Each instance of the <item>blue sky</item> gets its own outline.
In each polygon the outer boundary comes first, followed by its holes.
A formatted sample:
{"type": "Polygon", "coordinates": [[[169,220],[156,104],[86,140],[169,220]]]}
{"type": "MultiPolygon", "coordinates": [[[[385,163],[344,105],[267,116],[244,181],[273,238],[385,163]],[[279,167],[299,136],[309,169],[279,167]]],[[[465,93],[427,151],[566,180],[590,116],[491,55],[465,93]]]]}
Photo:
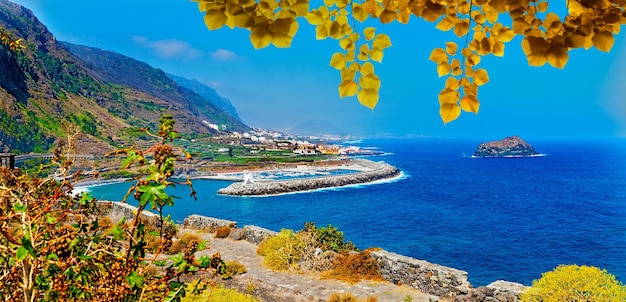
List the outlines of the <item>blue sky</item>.
{"type": "Polygon", "coordinates": [[[481,88],[479,95],[481,105],[479,114],[463,113],[457,121],[444,125],[439,117],[437,96],[445,81],[437,77],[435,64],[427,60],[432,49],[456,38],[451,32],[439,32],[430,24],[413,18],[408,26],[397,24],[378,26],[378,33],[388,33],[394,45],[385,51],[383,63],[375,67],[382,81],[380,102],[374,110],[361,106],[355,98],[339,99],[337,89],[340,78],[339,73],[328,65],[331,55],[340,49],[336,40],[315,40],[314,27],[300,19],[300,29],[290,49],[268,48],[254,51],[245,29],[208,31],[195,2],[166,0],[160,1],[135,0],[83,1],[20,0],[15,2],[30,8],[59,40],[110,50],[138,59],[170,73],[196,79],[214,88],[234,104],[244,122],[252,126],[279,129],[287,129],[309,120],[327,121],[354,135],[420,135],[457,138],[495,139],[514,134],[527,138],[585,138],[626,137],[626,37],[619,35],[611,52],[574,50],[570,52],[570,60],[563,71],[549,67],[529,67],[521,50],[519,37],[507,44],[504,58],[484,57],[480,64],[489,71],[491,82],[481,88]]]}

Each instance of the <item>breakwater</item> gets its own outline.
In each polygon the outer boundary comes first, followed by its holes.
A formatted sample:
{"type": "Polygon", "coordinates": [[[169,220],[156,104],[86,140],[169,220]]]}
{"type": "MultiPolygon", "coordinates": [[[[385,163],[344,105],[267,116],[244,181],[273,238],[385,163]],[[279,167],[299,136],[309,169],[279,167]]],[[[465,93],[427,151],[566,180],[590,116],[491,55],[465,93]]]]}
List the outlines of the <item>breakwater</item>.
{"type": "Polygon", "coordinates": [[[232,184],[225,188],[218,190],[218,194],[237,196],[257,196],[281,194],[295,192],[351,185],[374,182],[380,180],[393,178],[399,176],[402,172],[395,167],[385,163],[380,163],[362,159],[353,160],[353,164],[357,165],[361,168],[359,172],[341,175],[287,180],[248,183],[244,182],[237,182],[232,184]]]}

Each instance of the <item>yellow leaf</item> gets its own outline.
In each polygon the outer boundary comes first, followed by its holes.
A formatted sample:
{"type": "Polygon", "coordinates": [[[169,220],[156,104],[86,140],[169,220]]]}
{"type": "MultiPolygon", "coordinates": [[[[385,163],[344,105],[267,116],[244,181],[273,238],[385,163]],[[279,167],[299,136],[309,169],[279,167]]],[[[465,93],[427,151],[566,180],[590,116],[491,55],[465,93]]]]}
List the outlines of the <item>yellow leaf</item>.
{"type": "Polygon", "coordinates": [[[463,86],[463,92],[466,96],[469,95],[473,96],[477,96],[478,90],[478,85],[474,83],[471,84],[470,85],[468,81],[462,81],[466,79],[461,79],[461,86],[463,86]]]}
{"type": "Polygon", "coordinates": [[[384,55],[382,50],[381,50],[377,48],[372,48],[369,53],[370,58],[375,61],[381,63],[384,55]]]}
{"type": "Polygon", "coordinates": [[[446,52],[443,48],[436,48],[431,51],[431,53],[429,59],[430,60],[438,64],[442,64],[443,63],[448,62],[448,56],[446,52]]]}
{"type": "MultiPolygon", "coordinates": [[[[546,16],[543,22],[543,26],[546,28],[559,28],[563,25],[559,16],[552,12],[549,12],[546,16]]],[[[545,2],[544,2],[544,3],[548,4],[545,2]]]]}
{"type": "Polygon", "coordinates": [[[297,16],[305,16],[308,14],[309,10],[309,2],[305,0],[297,0],[295,4],[291,5],[290,10],[296,13],[297,16]]]}
{"type": "Polygon", "coordinates": [[[360,65],[359,71],[362,75],[366,75],[373,74],[375,69],[374,70],[374,65],[370,62],[365,62],[361,67],[360,65]]]}
{"type": "Polygon", "coordinates": [[[313,10],[307,14],[305,18],[306,18],[307,22],[308,22],[312,25],[316,25],[323,24],[325,21],[325,19],[322,14],[319,10],[313,10]]]}
{"type": "Polygon", "coordinates": [[[529,55],[527,55],[527,58],[529,65],[534,66],[544,66],[548,59],[548,53],[547,51],[543,51],[541,52],[535,52],[529,55]]]}
{"type": "Polygon", "coordinates": [[[344,80],[338,87],[339,94],[341,98],[353,96],[357,94],[358,90],[359,87],[357,83],[351,80],[344,80]]]}
{"type": "Polygon", "coordinates": [[[547,11],[548,7],[548,2],[542,2],[537,5],[537,6],[539,10],[539,12],[543,13],[547,11]]]}
{"type": "Polygon", "coordinates": [[[351,50],[347,52],[346,55],[345,60],[346,58],[346,62],[353,62],[355,59],[355,50],[351,50]]]}
{"type": "Polygon", "coordinates": [[[367,27],[363,32],[366,40],[369,41],[375,38],[375,28],[373,27],[367,27]]]}
{"type": "Polygon", "coordinates": [[[452,56],[454,56],[455,55],[458,48],[457,44],[453,42],[446,42],[446,53],[452,56]]]}
{"type": "Polygon", "coordinates": [[[460,105],[463,110],[467,112],[472,112],[477,114],[479,109],[480,104],[479,102],[474,95],[465,95],[460,101],[460,105]]]}
{"type": "Polygon", "coordinates": [[[489,82],[489,79],[487,71],[484,69],[478,69],[475,71],[474,78],[474,83],[479,86],[481,86],[489,82]]]}
{"type": "Polygon", "coordinates": [[[443,104],[449,103],[450,104],[456,104],[458,101],[459,96],[459,92],[448,88],[444,88],[439,94],[438,98],[440,105],[443,104]]]}
{"type": "Polygon", "coordinates": [[[500,41],[496,41],[493,46],[492,51],[495,56],[503,57],[504,55],[504,51],[505,47],[504,43],[500,41]]]}
{"type": "Polygon", "coordinates": [[[230,19],[229,17],[229,22],[232,18],[232,27],[249,28],[255,24],[255,18],[245,13],[239,13],[241,14],[233,15],[230,19]]]}
{"type": "Polygon", "coordinates": [[[335,3],[335,1],[333,0],[325,0],[323,1],[325,6],[330,7],[332,7],[335,3]]]}
{"type": "Polygon", "coordinates": [[[272,41],[272,34],[269,30],[266,23],[262,23],[254,26],[252,28],[250,36],[250,39],[255,49],[263,48],[268,46],[272,41]]]}
{"type": "Polygon", "coordinates": [[[404,9],[400,11],[400,12],[397,16],[397,18],[398,22],[404,24],[408,24],[408,23],[410,19],[411,13],[409,9],[404,9]]]}
{"type": "Polygon", "coordinates": [[[220,28],[226,23],[227,19],[227,17],[223,11],[215,9],[210,9],[212,10],[207,10],[205,14],[204,19],[205,24],[209,30],[215,30],[220,28]]]}
{"type": "Polygon", "coordinates": [[[448,31],[452,29],[453,28],[455,24],[450,18],[446,16],[447,17],[442,18],[442,19],[436,26],[436,28],[442,31],[448,31]]]}
{"type": "Polygon", "coordinates": [[[372,43],[372,47],[377,48],[383,50],[391,46],[392,46],[391,40],[390,39],[388,35],[384,34],[378,34],[372,43]]]}
{"type": "Polygon", "coordinates": [[[523,19],[525,18],[520,17],[513,20],[512,27],[514,33],[517,34],[524,34],[527,29],[531,28],[531,25],[527,22],[523,19]]]}
{"type": "Polygon", "coordinates": [[[497,22],[499,15],[498,11],[494,9],[487,11],[486,13],[487,21],[492,24],[497,22]]]}
{"type": "Polygon", "coordinates": [[[356,71],[352,70],[348,68],[345,68],[341,70],[341,76],[342,82],[347,80],[354,81],[356,76],[356,71]]]}
{"type": "Polygon", "coordinates": [[[461,108],[456,103],[452,104],[448,103],[445,103],[440,105],[440,116],[445,124],[457,119],[460,115],[461,111],[461,108]]]}
{"type": "Polygon", "coordinates": [[[379,18],[381,22],[381,23],[386,24],[396,20],[397,16],[395,11],[391,11],[391,10],[386,9],[380,14],[379,18]]]}
{"type": "Polygon", "coordinates": [[[363,44],[360,46],[359,53],[357,56],[358,59],[362,61],[367,61],[369,58],[369,47],[367,44],[363,44]]]}
{"type": "Polygon", "coordinates": [[[356,20],[360,21],[358,22],[363,22],[367,19],[368,15],[363,8],[361,4],[353,4],[352,14],[356,20]]]}
{"type": "Polygon", "coordinates": [[[377,3],[376,0],[366,0],[364,4],[363,3],[363,8],[366,13],[373,16],[378,16],[379,11],[380,7],[377,3]]]}
{"type": "Polygon", "coordinates": [[[298,27],[298,23],[293,19],[279,19],[269,25],[269,30],[272,34],[272,43],[277,47],[282,48],[286,48],[290,47],[293,38],[297,31],[298,27]]]}
{"type": "Polygon", "coordinates": [[[479,64],[481,60],[481,58],[479,55],[471,53],[467,58],[466,63],[471,66],[474,66],[479,64]]]}
{"type": "Polygon", "coordinates": [[[340,47],[345,50],[351,50],[355,48],[354,44],[352,40],[348,38],[343,38],[345,39],[341,39],[339,45],[340,43],[340,47]]]}
{"type": "Polygon", "coordinates": [[[547,56],[548,63],[554,67],[559,68],[564,68],[568,60],[568,47],[563,44],[559,44],[557,45],[553,44],[552,47],[548,53],[547,56]]]}
{"type": "Polygon", "coordinates": [[[380,86],[381,86],[381,82],[378,76],[372,73],[373,74],[364,75],[360,77],[359,81],[361,85],[362,89],[372,89],[379,90],[380,86]]]}
{"type": "Polygon", "coordinates": [[[508,27],[503,27],[499,32],[497,36],[498,40],[505,43],[508,42],[509,42],[514,38],[515,34],[513,30],[506,28],[508,27]]]}
{"type": "Polygon", "coordinates": [[[572,35],[566,37],[565,40],[566,45],[571,48],[581,48],[585,46],[586,37],[578,34],[577,33],[573,33],[572,35]]]}
{"type": "Polygon", "coordinates": [[[592,38],[593,46],[602,51],[609,52],[612,47],[614,43],[614,37],[612,33],[607,31],[598,31],[600,32],[595,32],[595,33],[592,38]]]}
{"type": "Polygon", "coordinates": [[[451,72],[451,65],[447,63],[442,63],[437,66],[437,70],[439,77],[445,76],[450,74],[451,72]]]}
{"type": "Polygon", "coordinates": [[[332,57],[331,56],[330,66],[338,70],[341,70],[345,68],[346,66],[346,58],[344,54],[342,53],[334,53],[332,57]]]}
{"type": "Polygon", "coordinates": [[[453,32],[459,37],[462,37],[466,35],[469,31],[470,27],[469,20],[465,19],[455,24],[453,32]]]}
{"type": "Polygon", "coordinates": [[[485,14],[477,14],[474,19],[477,24],[482,24],[480,25],[484,24],[487,18],[485,14]]]}
{"type": "Polygon", "coordinates": [[[317,25],[316,30],[316,39],[319,40],[326,39],[328,36],[328,30],[325,24],[324,23],[322,24],[317,25]]]}
{"type": "Polygon", "coordinates": [[[445,87],[448,89],[453,90],[455,91],[459,89],[459,80],[453,77],[448,77],[447,81],[446,79],[445,87]]]}
{"type": "Polygon", "coordinates": [[[361,104],[371,109],[374,109],[379,99],[379,97],[378,90],[372,89],[362,89],[357,93],[357,98],[361,104]]]}

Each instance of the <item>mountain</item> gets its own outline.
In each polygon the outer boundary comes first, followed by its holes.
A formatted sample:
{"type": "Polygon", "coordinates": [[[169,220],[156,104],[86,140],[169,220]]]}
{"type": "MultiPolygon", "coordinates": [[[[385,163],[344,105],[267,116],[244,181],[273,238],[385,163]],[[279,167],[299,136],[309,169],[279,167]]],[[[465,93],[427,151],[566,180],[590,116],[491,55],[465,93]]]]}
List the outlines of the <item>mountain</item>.
{"type": "Polygon", "coordinates": [[[117,145],[134,143],[138,138],[132,128],[145,127],[156,129],[160,115],[166,113],[174,115],[177,129],[182,135],[211,135],[218,132],[208,124],[216,124],[228,131],[244,131],[250,128],[239,120],[192,91],[177,84],[162,71],[137,60],[113,52],[58,41],[36,17],[30,10],[6,0],[0,0],[0,26],[15,37],[22,38],[25,49],[19,52],[10,52],[7,47],[0,47],[0,152],[47,152],[56,139],[63,138],[74,128],[80,129],[83,134],[79,146],[83,152],[98,153],[107,152],[117,145]]]}
{"type": "Polygon", "coordinates": [[[184,77],[170,74],[166,74],[179,85],[184,87],[193,91],[199,95],[219,108],[225,111],[234,117],[240,120],[237,112],[235,108],[230,101],[230,100],[221,96],[212,88],[194,79],[188,79],[184,77]]]}

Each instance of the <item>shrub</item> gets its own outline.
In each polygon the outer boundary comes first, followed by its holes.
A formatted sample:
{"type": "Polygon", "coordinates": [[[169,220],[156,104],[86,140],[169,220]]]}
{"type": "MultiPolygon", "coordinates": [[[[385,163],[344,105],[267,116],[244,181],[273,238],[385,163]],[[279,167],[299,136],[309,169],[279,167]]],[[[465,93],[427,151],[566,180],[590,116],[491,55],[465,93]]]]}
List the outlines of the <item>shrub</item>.
{"type": "Polygon", "coordinates": [[[229,279],[237,275],[240,275],[246,273],[247,271],[246,267],[238,261],[233,260],[225,263],[223,273],[221,274],[221,278],[224,279],[229,279]]]}
{"type": "Polygon", "coordinates": [[[177,240],[172,242],[172,243],[167,252],[169,254],[176,254],[181,252],[186,248],[192,245],[201,243],[201,239],[196,235],[192,233],[185,233],[177,240]]]}
{"type": "Polygon", "coordinates": [[[208,302],[258,302],[259,300],[252,296],[245,294],[233,289],[227,289],[222,286],[213,286],[203,283],[198,286],[194,284],[187,284],[187,295],[180,300],[182,302],[203,301],[208,302]],[[193,292],[195,291],[193,290],[200,287],[203,289],[201,294],[193,292]]]}
{"type": "Polygon", "coordinates": [[[339,253],[343,252],[352,251],[357,249],[351,241],[344,242],[344,234],[335,227],[330,224],[326,227],[318,228],[316,230],[317,237],[322,249],[327,250],[331,250],[339,253]]]}
{"type": "Polygon", "coordinates": [[[333,293],[326,302],[357,302],[361,301],[368,302],[374,302],[378,301],[378,299],[374,297],[369,297],[363,300],[358,299],[353,295],[350,293],[339,294],[337,293],[333,293]]]}
{"type": "Polygon", "coordinates": [[[371,254],[371,250],[369,249],[362,252],[354,252],[350,254],[343,254],[339,255],[333,265],[333,269],[322,274],[322,278],[331,278],[354,283],[360,282],[362,280],[383,281],[380,271],[380,266],[375,258],[371,254]]]}
{"type": "Polygon", "coordinates": [[[540,279],[534,280],[531,287],[520,295],[521,301],[541,301],[546,302],[569,301],[626,301],[626,287],[614,278],[616,277],[596,267],[572,265],[560,265],[555,270],[544,273],[540,279]]]}
{"type": "Polygon", "coordinates": [[[216,238],[227,238],[231,231],[231,228],[228,226],[223,226],[218,228],[217,229],[215,235],[216,238]]]}
{"type": "Polygon", "coordinates": [[[300,236],[291,230],[283,229],[280,233],[275,236],[266,239],[258,246],[257,253],[264,257],[264,265],[273,270],[285,271],[288,270],[299,270],[299,263],[303,255],[304,243],[300,236]]]}

